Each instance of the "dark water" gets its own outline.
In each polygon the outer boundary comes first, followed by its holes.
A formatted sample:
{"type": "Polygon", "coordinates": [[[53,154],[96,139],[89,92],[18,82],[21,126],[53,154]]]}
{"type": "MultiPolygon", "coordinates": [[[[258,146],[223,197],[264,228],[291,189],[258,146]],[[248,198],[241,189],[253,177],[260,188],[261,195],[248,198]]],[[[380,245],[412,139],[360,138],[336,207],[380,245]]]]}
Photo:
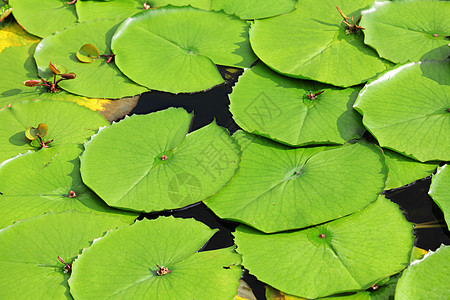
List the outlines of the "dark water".
{"type": "MultiPolygon", "coordinates": [[[[165,109],[171,107],[183,107],[189,112],[194,112],[194,119],[189,131],[193,131],[210,123],[215,119],[218,125],[225,127],[232,133],[240,128],[233,120],[228,108],[229,103],[228,95],[232,90],[233,81],[205,92],[192,94],[174,94],[159,92],[150,92],[142,95],[137,106],[130,114],[145,114],[165,109]]],[[[409,222],[435,224],[434,227],[428,228],[415,229],[416,241],[416,246],[425,249],[435,250],[442,244],[450,244],[450,232],[445,227],[437,227],[436,223],[445,224],[443,215],[439,208],[428,195],[428,191],[431,181],[431,178],[420,180],[409,186],[385,192],[385,196],[400,206],[409,222]]],[[[234,244],[232,234],[238,223],[221,220],[201,202],[178,210],[144,214],[140,218],[154,219],[160,216],[170,216],[185,218],[193,218],[206,224],[212,228],[218,228],[219,230],[202,250],[211,250],[230,246],[234,244]]],[[[243,278],[252,288],[257,299],[265,299],[264,292],[264,284],[244,270],[243,278]]]]}

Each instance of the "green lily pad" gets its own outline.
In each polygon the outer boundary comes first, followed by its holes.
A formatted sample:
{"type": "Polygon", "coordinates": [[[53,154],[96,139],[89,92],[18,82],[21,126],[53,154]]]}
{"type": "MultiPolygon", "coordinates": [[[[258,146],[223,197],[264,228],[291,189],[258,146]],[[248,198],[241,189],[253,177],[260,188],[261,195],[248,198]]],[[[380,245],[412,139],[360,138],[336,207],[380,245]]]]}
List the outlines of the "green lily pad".
{"type": "Polygon", "coordinates": [[[325,151],[325,147],[291,149],[260,138],[254,137],[253,141],[244,141],[247,137],[240,135],[239,139],[241,144],[247,143],[244,147],[239,170],[228,185],[216,195],[204,201],[219,217],[242,222],[265,232],[274,232],[302,228],[331,220],[352,213],[365,207],[376,200],[378,195],[383,189],[387,171],[381,151],[378,147],[366,142],[360,142],[352,145],[348,144],[325,151]]]}
{"type": "MultiPolygon", "coordinates": [[[[6,20],[0,23],[0,52],[2,52],[5,48],[13,46],[20,46],[27,45],[33,43],[39,42],[40,39],[37,37],[27,33],[14,19],[10,20],[6,20]]],[[[2,73],[6,70],[2,69],[2,73]]]]}
{"type": "Polygon", "coordinates": [[[450,160],[450,134],[450,84],[450,61],[440,62],[428,61],[422,62],[405,64],[387,72],[363,88],[354,106],[363,116],[363,122],[367,129],[375,136],[382,147],[388,148],[422,161],[442,160],[446,161],[450,160]]]}
{"type": "Polygon", "coordinates": [[[450,288],[449,284],[450,278],[450,246],[441,245],[434,253],[432,251],[421,260],[411,264],[403,273],[403,276],[399,279],[395,295],[395,299],[403,300],[404,299],[446,299],[450,293],[450,288]]]}
{"type": "Polygon", "coordinates": [[[71,102],[44,100],[38,100],[34,101],[24,101],[15,103],[10,107],[6,107],[0,110],[0,127],[4,129],[0,133],[0,162],[11,158],[20,153],[24,153],[30,150],[34,152],[40,149],[25,137],[25,132],[29,126],[37,126],[41,123],[47,124],[48,128],[48,133],[45,137],[44,142],[54,140],[48,145],[51,147],[67,144],[80,144],[84,142],[102,126],[108,126],[109,124],[104,117],[95,112],[71,102]]]}
{"type": "Polygon", "coordinates": [[[375,48],[380,56],[397,63],[402,63],[409,60],[414,61],[422,61],[428,59],[443,60],[450,56],[449,38],[450,34],[450,4],[445,1],[395,1],[375,2],[371,8],[363,12],[364,16],[361,22],[361,26],[366,28],[364,42],[369,45],[375,48]]]}
{"type": "Polygon", "coordinates": [[[450,182],[450,168],[447,164],[442,167],[439,167],[436,174],[432,177],[432,181],[429,193],[430,195],[443,212],[447,225],[447,226],[450,231],[450,196],[449,192],[450,182]]]}
{"type": "Polygon", "coordinates": [[[389,169],[389,173],[386,182],[385,190],[397,188],[407,185],[419,179],[424,178],[431,175],[438,166],[438,163],[421,163],[413,159],[404,156],[393,151],[387,149],[383,149],[387,165],[389,169]]]}
{"type": "Polygon", "coordinates": [[[230,109],[237,124],[246,131],[254,133],[291,145],[300,145],[332,143],[344,143],[350,140],[361,137],[365,130],[361,122],[361,118],[352,106],[359,92],[360,88],[341,89],[319,83],[289,78],[277,74],[262,64],[258,64],[252,68],[244,71],[230,96],[230,109]],[[314,98],[310,93],[323,92],[315,97],[313,101],[307,97],[314,98]]]}
{"type": "MultiPolygon", "coordinates": [[[[363,36],[361,29],[351,34],[346,34],[346,27],[341,16],[336,8],[336,2],[332,0],[323,0],[319,2],[314,0],[298,1],[297,9],[293,12],[272,18],[255,21],[251,28],[250,39],[252,47],[258,57],[266,64],[278,72],[291,77],[310,79],[338,86],[347,87],[365,82],[387,68],[388,64],[379,58],[374,50],[363,43],[363,36]]],[[[352,0],[340,3],[340,9],[349,16],[354,16],[355,20],[360,16],[360,10],[372,3],[374,0],[352,0]]]]}
{"type": "Polygon", "coordinates": [[[111,99],[137,95],[147,91],[147,89],[134,83],[121,73],[113,61],[107,62],[107,58],[97,59],[91,63],[82,63],[77,59],[76,54],[84,44],[93,44],[99,51],[101,55],[111,55],[110,40],[121,20],[119,19],[104,19],[95,21],[79,24],[45,38],[38,44],[34,56],[38,67],[39,75],[43,78],[52,78],[53,75],[48,68],[49,62],[57,63],[65,66],[70,72],[74,72],[77,77],[73,80],[65,80],[60,82],[59,86],[67,91],[79,95],[95,98],[109,98],[111,99]]]}
{"type": "Polygon", "coordinates": [[[64,272],[64,264],[59,261],[58,256],[62,258],[67,264],[71,264],[74,258],[96,238],[100,237],[108,230],[128,224],[121,221],[119,217],[72,211],[61,213],[52,213],[21,221],[7,228],[0,231],[0,280],[0,298],[5,299],[72,299],[67,282],[70,274],[64,272]]]}
{"type": "Polygon", "coordinates": [[[46,134],[47,136],[48,130],[48,126],[44,123],[40,123],[36,128],[29,126],[25,132],[25,136],[30,140],[33,140],[38,138],[39,137],[45,137],[46,134]]]}
{"type": "Polygon", "coordinates": [[[256,59],[250,47],[248,40],[248,24],[240,19],[223,13],[205,11],[189,7],[167,7],[146,11],[130,18],[119,27],[112,40],[112,47],[117,65],[121,71],[134,81],[149,88],[173,93],[201,91],[225,82],[215,65],[221,65],[237,67],[249,67],[256,59]]]}
{"type": "Polygon", "coordinates": [[[89,63],[93,62],[94,60],[98,58],[100,54],[99,51],[94,45],[90,44],[84,44],[76,54],[77,59],[82,62],[89,63]]]}
{"type": "Polygon", "coordinates": [[[239,147],[226,130],[212,123],[186,136],[193,116],[182,109],[171,108],[166,110],[146,115],[135,115],[104,129],[89,142],[81,158],[81,173],[84,182],[111,206],[139,211],[159,211],[178,208],[200,201],[212,195],[227,184],[236,171],[240,157],[239,147]]]}
{"type": "Polygon", "coordinates": [[[352,215],[314,227],[299,231],[267,235],[244,226],[239,226],[234,234],[238,252],[243,256],[243,266],[260,280],[286,293],[310,299],[343,292],[348,292],[366,289],[379,282],[385,278],[402,270],[408,265],[414,240],[412,224],[407,222],[397,205],[381,196],[377,201],[363,210],[352,215]]]}
{"type": "Polygon", "coordinates": [[[234,252],[233,247],[211,251],[197,252],[215,232],[203,224],[192,219],[176,219],[171,217],[140,221],[129,227],[123,227],[111,232],[84,251],[82,255],[74,262],[72,275],[69,281],[71,293],[77,299],[96,299],[100,298],[117,299],[211,299],[212,294],[214,299],[232,299],[236,293],[242,271],[240,265],[241,260],[239,255],[234,252]]]}
{"type": "Polygon", "coordinates": [[[267,0],[263,1],[253,0],[242,1],[238,0],[212,0],[212,8],[215,10],[223,10],[229,14],[234,14],[238,16],[242,19],[256,19],[272,17],[278,15],[293,11],[298,0],[267,0]]]}
{"type": "Polygon", "coordinates": [[[70,209],[88,212],[94,211],[122,216],[124,221],[132,222],[138,215],[134,213],[117,210],[109,207],[82,183],[79,168],[79,161],[78,157],[82,152],[82,146],[74,144],[56,146],[41,150],[36,153],[27,153],[19,156],[0,166],[0,228],[6,227],[20,219],[24,219],[40,215],[51,210],[55,212],[60,212],[70,209]]]}
{"type": "Polygon", "coordinates": [[[55,0],[41,0],[37,1],[33,0],[9,0],[10,5],[13,7],[13,14],[18,23],[30,33],[37,36],[42,37],[48,36],[55,32],[63,30],[67,27],[73,25],[77,22],[77,16],[74,5],[67,5],[67,1],[55,0]]]}

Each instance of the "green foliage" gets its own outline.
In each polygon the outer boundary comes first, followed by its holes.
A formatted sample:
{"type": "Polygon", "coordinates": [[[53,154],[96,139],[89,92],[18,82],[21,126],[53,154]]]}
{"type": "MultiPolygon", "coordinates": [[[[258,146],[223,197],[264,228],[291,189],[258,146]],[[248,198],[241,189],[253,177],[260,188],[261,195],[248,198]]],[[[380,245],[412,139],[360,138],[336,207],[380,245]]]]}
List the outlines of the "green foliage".
{"type": "Polygon", "coordinates": [[[450,230],[450,196],[449,192],[450,182],[450,168],[447,164],[438,168],[436,175],[433,176],[432,182],[429,193],[432,198],[441,209],[443,211],[447,226],[450,230]]]}

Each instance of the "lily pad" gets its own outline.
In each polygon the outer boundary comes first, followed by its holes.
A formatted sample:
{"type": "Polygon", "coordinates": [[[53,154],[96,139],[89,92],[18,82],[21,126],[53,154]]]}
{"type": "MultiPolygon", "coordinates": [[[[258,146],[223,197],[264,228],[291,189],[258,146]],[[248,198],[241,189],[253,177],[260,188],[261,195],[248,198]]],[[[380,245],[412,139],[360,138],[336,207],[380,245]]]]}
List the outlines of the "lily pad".
{"type": "Polygon", "coordinates": [[[94,45],[90,44],[84,44],[76,54],[76,57],[82,62],[88,63],[92,63],[94,60],[98,58],[100,54],[99,51],[94,45]]]}
{"type": "Polygon", "coordinates": [[[150,299],[210,299],[213,294],[215,299],[231,299],[236,293],[239,284],[238,280],[242,272],[240,266],[240,256],[231,248],[202,252],[197,252],[215,232],[203,224],[192,219],[176,219],[171,217],[140,221],[129,227],[123,227],[111,232],[84,251],[82,255],[74,262],[72,275],[69,281],[72,295],[77,299],[96,299],[100,298],[117,299],[129,299],[133,298],[150,299]]]}
{"type": "MultiPolygon", "coordinates": [[[[16,22],[6,22],[6,21],[0,24],[0,53],[6,48],[12,46],[21,46],[26,45],[37,42],[40,40],[39,38],[29,34],[16,22]]],[[[2,68],[2,73],[6,70],[2,68]]]]}
{"type": "Polygon", "coordinates": [[[421,163],[413,159],[404,156],[388,149],[383,150],[385,156],[386,162],[389,169],[389,173],[386,182],[385,190],[397,188],[407,185],[417,180],[430,176],[439,165],[436,163],[421,163]]]}
{"type": "Polygon", "coordinates": [[[369,45],[375,48],[380,56],[397,63],[402,63],[408,61],[422,61],[427,59],[444,60],[450,55],[449,39],[450,33],[450,4],[445,1],[422,1],[391,1],[375,2],[371,8],[363,12],[364,16],[361,22],[361,26],[366,28],[364,42],[369,45]]]}
{"type": "Polygon", "coordinates": [[[450,246],[441,245],[435,252],[431,252],[424,257],[423,259],[412,264],[403,272],[403,276],[399,279],[395,295],[395,299],[403,300],[404,299],[446,299],[450,293],[450,288],[449,284],[450,278],[450,246]]]}
{"type": "Polygon", "coordinates": [[[187,135],[192,116],[182,109],[171,108],[166,110],[146,115],[136,115],[125,119],[103,130],[86,145],[86,149],[81,158],[81,173],[84,182],[111,206],[139,211],[158,211],[179,208],[202,200],[212,195],[227,184],[236,171],[240,157],[239,147],[226,130],[212,123],[187,135]]]}
{"type": "Polygon", "coordinates": [[[101,55],[111,55],[110,40],[121,20],[119,19],[104,19],[80,24],[71,27],[54,35],[44,38],[39,44],[36,49],[34,57],[38,68],[40,77],[45,78],[52,78],[53,74],[48,68],[49,62],[57,63],[66,67],[69,72],[74,72],[77,77],[73,80],[67,80],[60,82],[59,86],[67,91],[79,95],[95,98],[109,98],[111,99],[137,95],[147,91],[147,89],[132,82],[120,72],[113,61],[107,62],[107,58],[101,59],[97,59],[91,63],[82,63],[77,59],[76,54],[84,44],[93,44],[99,51],[101,55]]]}
{"type": "MultiPolygon", "coordinates": [[[[250,39],[252,47],[258,57],[266,64],[278,72],[291,77],[310,79],[338,86],[347,87],[365,82],[387,68],[388,64],[379,58],[374,50],[363,43],[363,35],[360,29],[350,34],[346,34],[346,27],[341,16],[336,8],[336,1],[330,0],[317,1],[313,0],[299,1],[294,12],[271,18],[255,21],[251,28],[250,39]]],[[[349,16],[353,16],[356,21],[360,15],[360,11],[374,0],[352,0],[341,2],[339,8],[349,16]]]]}
{"type": "Polygon", "coordinates": [[[450,161],[450,134],[450,84],[450,61],[440,62],[429,61],[425,62],[412,62],[398,67],[384,74],[364,87],[360,93],[354,106],[363,116],[363,122],[366,127],[376,138],[382,147],[388,148],[423,162],[435,160],[450,161]]]}
{"type": "Polygon", "coordinates": [[[348,144],[325,151],[325,147],[291,149],[257,137],[251,142],[245,141],[245,136],[238,137],[241,144],[247,143],[243,151],[239,170],[227,187],[214,196],[205,201],[208,207],[214,211],[219,217],[244,223],[256,228],[265,232],[274,232],[302,228],[331,220],[352,213],[365,207],[376,200],[378,195],[383,189],[387,171],[381,151],[378,147],[366,142],[360,142],[352,145],[348,144]]]}
{"type": "Polygon", "coordinates": [[[63,30],[67,27],[73,25],[77,22],[77,16],[74,5],[67,4],[66,1],[56,0],[41,0],[37,1],[33,0],[9,0],[10,5],[13,7],[13,15],[18,22],[25,30],[34,35],[41,37],[48,36],[55,32],[63,30]]]}
{"type": "Polygon", "coordinates": [[[438,168],[437,174],[433,176],[431,185],[429,193],[430,195],[443,212],[447,225],[447,226],[450,231],[450,196],[449,192],[450,184],[450,168],[447,164],[442,167],[438,168]]]}
{"type": "Polygon", "coordinates": [[[82,183],[79,168],[79,156],[83,150],[81,145],[70,144],[57,146],[41,150],[36,153],[27,153],[19,156],[0,167],[0,228],[6,227],[20,219],[24,219],[40,215],[51,210],[55,212],[60,212],[70,209],[88,212],[92,211],[118,215],[122,217],[124,221],[132,222],[138,215],[134,213],[117,210],[109,207],[82,183]]]}
{"type": "Polygon", "coordinates": [[[234,119],[240,127],[248,132],[254,133],[291,145],[300,145],[334,143],[344,143],[350,140],[361,137],[365,130],[358,114],[352,107],[360,89],[356,88],[341,89],[315,82],[293,79],[282,76],[272,71],[261,63],[244,71],[230,96],[230,109],[234,119]],[[314,96],[314,94],[324,91],[321,95],[314,96]]]}
{"type": "Polygon", "coordinates": [[[234,14],[238,16],[242,19],[256,19],[272,17],[278,15],[293,11],[298,0],[267,0],[263,1],[253,0],[242,1],[238,0],[212,0],[212,8],[215,10],[223,10],[229,14],[234,14]]]}
{"type": "Polygon", "coordinates": [[[173,93],[202,91],[224,82],[216,66],[221,65],[236,67],[249,67],[256,59],[250,47],[248,40],[248,24],[233,16],[218,12],[211,12],[188,7],[165,7],[143,12],[130,18],[119,27],[112,40],[112,47],[117,65],[123,73],[136,82],[149,88],[173,93]]]}
{"type": "Polygon", "coordinates": [[[4,129],[0,133],[0,162],[13,157],[20,153],[40,150],[26,138],[25,133],[26,129],[30,126],[36,127],[41,123],[45,123],[48,127],[48,133],[45,138],[45,141],[53,140],[49,146],[52,147],[59,145],[70,144],[80,144],[84,142],[102,126],[107,126],[110,124],[101,115],[86,108],[70,102],[43,100],[38,100],[34,101],[24,101],[15,103],[10,107],[6,107],[0,110],[0,127],[4,129]]]}
{"type": "Polygon", "coordinates": [[[408,265],[414,240],[412,224],[407,222],[397,205],[381,196],[377,201],[363,210],[352,215],[321,225],[300,231],[267,235],[244,226],[239,226],[234,234],[238,252],[243,256],[243,266],[260,280],[286,293],[310,299],[343,292],[348,292],[366,289],[379,282],[385,278],[402,270],[408,265]]]}
{"type": "Polygon", "coordinates": [[[5,229],[0,231],[0,246],[2,250],[0,254],[0,298],[5,299],[72,299],[67,283],[70,273],[64,273],[64,264],[58,260],[58,256],[70,265],[75,257],[96,238],[100,237],[108,230],[121,226],[127,225],[116,216],[98,215],[91,213],[83,213],[75,211],[61,213],[52,213],[21,221],[5,229]]]}

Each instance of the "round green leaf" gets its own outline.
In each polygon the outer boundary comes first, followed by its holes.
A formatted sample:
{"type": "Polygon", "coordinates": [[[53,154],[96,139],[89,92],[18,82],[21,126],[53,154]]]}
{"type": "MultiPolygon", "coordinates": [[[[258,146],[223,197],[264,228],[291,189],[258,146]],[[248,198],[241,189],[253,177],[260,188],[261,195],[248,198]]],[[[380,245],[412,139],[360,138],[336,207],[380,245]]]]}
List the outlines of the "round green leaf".
{"type": "Polygon", "coordinates": [[[44,100],[37,100],[35,101],[24,101],[15,103],[10,107],[6,107],[0,110],[0,127],[4,129],[0,133],[0,162],[13,157],[28,150],[35,151],[39,149],[26,138],[25,133],[26,129],[30,126],[35,126],[42,122],[48,125],[48,133],[45,137],[44,142],[54,140],[49,145],[50,147],[67,144],[81,144],[97,131],[100,126],[105,126],[110,125],[103,116],[95,112],[71,102],[44,100]]]}
{"type": "Polygon", "coordinates": [[[365,207],[375,200],[383,188],[387,172],[381,150],[377,147],[365,142],[360,142],[353,145],[349,144],[326,151],[325,147],[291,149],[259,138],[254,138],[254,141],[245,141],[245,136],[240,138],[244,147],[239,170],[228,185],[216,195],[205,202],[219,217],[242,222],[265,232],[273,232],[301,228],[328,221],[354,212],[365,207]]]}
{"type": "Polygon", "coordinates": [[[27,153],[19,156],[0,166],[0,228],[6,227],[20,219],[24,219],[40,215],[50,210],[60,212],[70,209],[88,212],[93,211],[119,215],[130,222],[137,217],[136,213],[120,211],[109,207],[82,183],[79,168],[79,161],[78,157],[82,151],[82,145],[70,144],[43,149],[35,153],[27,153]]]}
{"type": "Polygon", "coordinates": [[[404,299],[447,299],[450,294],[450,288],[449,284],[450,278],[450,246],[441,245],[435,252],[430,252],[421,260],[413,263],[403,272],[403,276],[399,279],[395,295],[395,299],[403,300],[404,299]]]}
{"type": "Polygon", "coordinates": [[[97,59],[91,63],[86,64],[81,62],[76,58],[76,54],[84,44],[93,44],[99,51],[100,55],[111,55],[110,40],[117,27],[121,20],[119,19],[104,19],[76,25],[65,30],[43,39],[37,47],[34,57],[37,64],[40,76],[44,78],[52,78],[53,74],[49,71],[48,66],[49,62],[61,64],[65,66],[69,72],[74,72],[77,77],[73,80],[64,80],[59,83],[60,87],[72,93],[88,97],[99,98],[108,98],[112,99],[136,95],[145,92],[147,89],[132,82],[120,72],[113,61],[106,63],[107,58],[97,59]]]}
{"type": "Polygon", "coordinates": [[[424,178],[431,175],[434,171],[438,165],[437,163],[421,163],[413,159],[404,156],[393,151],[387,149],[383,149],[386,161],[389,171],[388,177],[386,183],[385,190],[387,190],[401,187],[411,183],[419,179],[424,178]]]}
{"type": "Polygon", "coordinates": [[[108,205],[140,211],[158,211],[183,207],[209,197],[227,184],[236,171],[240,157],[239,147],[226,130],[212,123],[187,135],[192,116],[182,109],[171,108],[166,110],[146,115],[135,115],[104,129],[88,143],[81,159],[81,172],[83,181],[101,197],[108,205]]]}
{"type": "Polygon", "coordinates": [[[450,184],[450,168],[447,164],[442,167],[438,168],[437,174],[432,177],[432,181],[429,193],[433,199],[436,203],[441,209],[443,211],[447,226],[450,231],[450,196],[449,192],[450,184]]]}
{"type": "Polygon", "coordinates": [[[321,225],[300,231],[267,235],[244,226],[239,226],[234,234],[238,253],[242,254],[244,267],[260,280],[286,293],[311,299],[338,293],[366,289],[384,278],[400,271],[408,265],[414,240],[411,224],[407,222],[396,204],[380,196],[377,201],[363,210],[352,215],[321,225]]]}
{"type": "Polygon", "coordinates": [[[30,140],[33,140],[38,138],[39,137],[44,137],[48,132],[48,126],[44,123],[40,123],[36,128],[29,126],[25,132],[25,136],[30,140]]]}
{"type": "Polygon", "coordinates": [[[10,5],[13,7],[13,15],[22,27],[32,34],[41,37],[48,36],[55,32],[63,30],[67,27],[73,25],[77,22],[77,16],[74,5],[70,5],[66,3],[68,1],[54,0],[41,0],[37,1],[33,0],[9,0],[10,5]]]}
{"type": "Polygon", "coordinates": [[[58,255],[68,264],[72,263],[73,259],[96,238],[100,237],[108,230],[128,224],[121,221],[119,217],[72,211],[61,213],[52,213],[19,222],[7,228],[0,231],[0,291],[0,299],[72,299],[69,290],[67,281],[70,275],[63,272],[64,264],[58,260],[58,255]]]}
{"type": "Polygon", "coordinates": [[[450,111],[450,61],[440,62],[427,61],[429,62],[408,63],[387,72],[366,86],[360,93],[354,106],[363,116],[363,122],[366,127],[377,139],[381,146],[394,150],[408,156],[413,157],[421,161],[442,160],[446,161],[450,160],[450,111]]]}
{"type": "Polygon", "coordinates": [[[369,45],[375,48],[380,56],[397,63],[402,63],[409,60],[414,61],[422,61],[428,59],[445,60],[450,54],[449,40],[450,32],[450,3],[443,1],[422,1],[393,1],[375,2],[373,6],[368,10],[364,11],[361,26],[366,28],[364,42],[369,45]]]}
{"type": "Polygon", "coordinates": [[[202,252],[197,252],[215,232],[203,224],[192,219],[176,219],[171,217],[154,220],[143,220],[129,227],[124,227],[111,232],[87,249],[83,253],[75,262],[73,268],[73,273],[69,281],[72,295],[77,299],[199,299],[211,299],[212,294],[214,299],[232,299],[237,291],[241,274],[240,264],[241,258],[231,248],[202,252]],[[171,272],[163,275],[158,275],[158,266],[166,268],[171,272]]]}
{"type": "Polygon", "coordinates": [[[293,11],[298,0],[267,0],[263,1],[253,0],[242,1],[238,0],[213,0],[212,3],[212,8],[215,10],[223,10],[229,14],[234,14],[238,16],[242,19],[257,19],[270,17],[293,11]]]}
{"type": "Polygon", "coordinates": [[[112,48],[114,52],[117,65],[123,73],[136,82],[153,89],[177,93],[202,91],[224,82],[215,64],[236,67],[249,67],[255,58],[248,42],[248,24],[235,17],[218,12],[210,12],[188,7],[177,8],[172,7],[149,10],[131,17],[119,27],[112,41],[112,48]]]}
{"type": "Polygon", "coordinates": [[[261,63],[245,71],[234,88],[230,98],[230,109],[234,119],[240,127],[248,132],[254,133],[291,145],[300,145],[332,143],[344,143],[352,139],[360,138],[365,130],[361,122],[361,117],[352,107],[359,91],[359,88],[340,89],[319,83],[289,78],[280,75],[270,70],[261,63]],[[307,94],[320,92],[325,91],[313,100],[308,99],[307,94]]]}
{"type": "MultiPolygon", "coordinates": [[[[375,51],[363,43],[363,35],[360,29],[354,34],[346,34],[346,26],[342,21],[343,19],[336,8],[336,2],[332,0],[317,1],[313,0],[298,1],[297,9],[293,12],[272,18],[255,21],[251,28],[250,39],[254,51],[261,60],[276,71],[288,76],[310,79],[343,87],[354,85],[364,82],[385,70],[388,65],[380,59],[375,51]]],[[[340,9],[349,16],[354,16],[355,20],[360,16],[360,10],[373,2],[373,0],[352,0],[339,3],[340,9]]]]}
{"type": "Polygon", "coordinates": [[[99,51],[94,45],[90,44],[84,44],[76,54],[76,56],[81,62],[90,63],[92,62],[99,57],[100,54],[99,51]]]}

